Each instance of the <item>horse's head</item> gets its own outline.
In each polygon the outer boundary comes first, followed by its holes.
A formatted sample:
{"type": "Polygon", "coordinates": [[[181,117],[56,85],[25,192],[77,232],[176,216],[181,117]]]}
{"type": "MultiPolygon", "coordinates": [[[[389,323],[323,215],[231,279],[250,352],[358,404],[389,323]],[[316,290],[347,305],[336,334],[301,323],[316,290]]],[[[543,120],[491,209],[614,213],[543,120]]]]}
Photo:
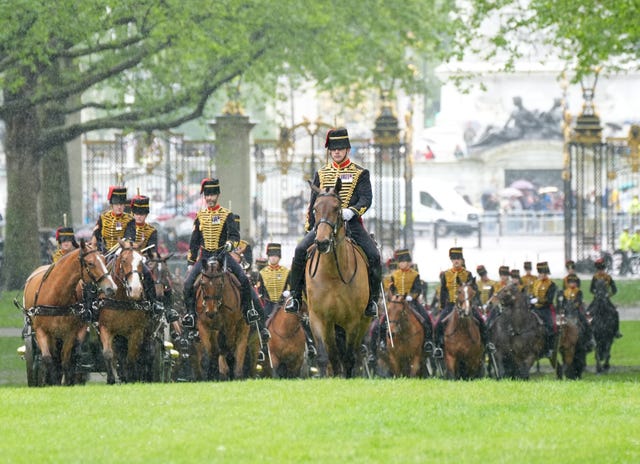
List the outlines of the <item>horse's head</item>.
{"type": "Polygon", "coordinates": [[[324,253],[329,253],[335,244],[338,233],[343,227],[343,220],[341,212],[341,200],[339,196],[340,183],[339,178],[335,187],[322,190],[314,186],[311,187],[317,194],[315,202],[313,206],[313,212],[315,219],[315,228],[316,234],[315,243],[319,252],[324,253]]]}
{"type": "Polygon", "coordinates": [[[135,245],[123,239],[119,240],[120,248],[114,266],[114,275],[120,286],[125,291],[126,297],[132,300],[141,300],[144,298],[143,277],[143,257],[141,253],[137,251],[135,245]]]}
{"type": "Polygon", "coordinates": [[[459,312],[465,316],[469,316],[471,312],[471,307],[472,301],[476,293],[473,287],[473,282],[467,282],[459,285],[457,289],[456,305],[459,310],[459,312]]]}
{"type": "Polygon", "coordinates": [[[155,253],[152,258],[147,261],[150,273],[153,279],[157,298],[162,298],[166,292],[171,290],[172,286],[172,279],[167,262],[173,255],[173,253],[163,258],[159,254],[155,253]]]}
{"type": "Polygon", "coordinates": [[[107,297],[112,297],[117,290],[117,286],[108,271],[104,257],[97,249],[86,243],[84,239],[80,240],[79,256],[82,273],[82,280],[86,283],[95,283],[107,297]]]}
{"type": "Polygon", "coordinates": [[[202,308],[198,310],[210,317],[214,317],[222,303],[223,290],[224,288],[223,271],[218,260],[214,258],[210,260],[202,259],[202,270],[197,284],[198,288],[197,294],[202,301],[202,308]]]}

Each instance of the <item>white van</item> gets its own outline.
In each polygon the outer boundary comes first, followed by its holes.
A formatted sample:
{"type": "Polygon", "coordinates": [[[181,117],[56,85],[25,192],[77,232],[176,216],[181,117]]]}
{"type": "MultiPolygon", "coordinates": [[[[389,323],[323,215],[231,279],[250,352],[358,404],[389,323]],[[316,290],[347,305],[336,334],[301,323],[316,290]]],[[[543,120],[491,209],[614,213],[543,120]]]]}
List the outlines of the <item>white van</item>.
{"type": "MultiPolygon", "coordinates": [[[[478,230],[481,211],[467,202],[461,194],[448,184],[426,178],[413,178],[412,183],[412,203],[414,231],[418,233],[431,232],[435,226],[439,236],[444,236],[452,232],[462,235],[468,235],[478,230]]],[[[391,178],[384,178],[381,184],[372,179],[373,195],[373,203],[371,208],[364,217],[369,227],[373,227],[377,219],[377,211],[382,210],[384,214],[383,220],[387,222],[398,216],[404,225],[406,211],[405,204],[404,183],[401,179],[394,182],[391,178]],[[394,202],[393,198],[397,199],[395,203],[400,205],[399,214],[392,211],[394,202]],[[383,205],[381,209],[376,204],[381,196],[383,205]],[[376,191],[382,184],[382,194],[376,191]]]]}

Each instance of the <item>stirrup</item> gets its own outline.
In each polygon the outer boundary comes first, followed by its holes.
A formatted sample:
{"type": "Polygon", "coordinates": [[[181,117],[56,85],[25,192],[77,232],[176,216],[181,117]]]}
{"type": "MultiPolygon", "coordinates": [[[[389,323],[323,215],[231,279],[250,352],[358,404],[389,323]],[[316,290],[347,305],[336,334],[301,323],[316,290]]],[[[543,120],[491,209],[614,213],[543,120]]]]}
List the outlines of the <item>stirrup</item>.
{"type": "Polygon", "coordinates": [[[265,362],[266,358],[265,353],[261,350],[259,350],[258,353],[257,358],[257,362],[261,362],[259,363],[265,362]]]}
{"type": "Polygon", "coordinates": [[[433,342],[429,341],[427,341],[426,343],[425,341],[423,348],[425,353],[430,354],[434,352],[435,348],[433,342]]]}
{"type": "Polygon", "coordinates": [[[436,347],[433,352],[434,359],[435,358],[443,358],[443,352],[442,348],[438,347],[436,347]]]}
{"type": "Polygon", "coordinates": [[[286,313],[298,313],[300,308],[300,304],[298,299],[294,297],[290,297],[287,301],[284,308],[286,313]]]}
{"type": "Polygon", "coordinates": [[[259,315],[256,309],[254,308],[250,308],[246,310],[245,315],[246,320],[248,324],[252,324],[251,323],[256,321],[259,319],[259,315]]]}
{"type": "Polygon", "coordinates": [[[314,345],[307,342],[307,355],[310,360],[312,360],[316,358],[317,356],[317,351],[315,346],[314,345]]]}
{"type": "Polygon", "coordinates": [[[486,345],[486,349],[489,354],[495,353],[496,352],[496,348],[494,344],[492,342],[488,342],[486,345]]]}
{"type": "Polygon", "coordinates": [[[260,329],[260,336],[262,340],[263,343],[267,343],[270,340],[271,336],[269,331],[266,327],[262,327],[264,328],[260,329]]]}

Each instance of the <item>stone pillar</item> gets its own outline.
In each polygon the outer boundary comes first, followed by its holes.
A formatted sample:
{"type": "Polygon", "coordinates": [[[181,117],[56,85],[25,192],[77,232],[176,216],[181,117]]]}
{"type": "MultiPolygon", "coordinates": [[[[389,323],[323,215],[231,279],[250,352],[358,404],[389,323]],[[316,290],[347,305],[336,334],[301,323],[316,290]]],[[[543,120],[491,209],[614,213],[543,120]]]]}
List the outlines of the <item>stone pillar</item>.
{"type": "Polygon", "coordinates": [[[243,239],[254,237],[254,227],[252,223],[251,198],[251,175],[250,132],[255,124],[249,122],[249,118],[240,114],[219,115],[210,126],[214,131],[216,140],[216,170],[214,175],[220,180],[221,193],[219,202],[224,207],[231,205],[231,210],[240,217],[240,234],[243,239]]]}

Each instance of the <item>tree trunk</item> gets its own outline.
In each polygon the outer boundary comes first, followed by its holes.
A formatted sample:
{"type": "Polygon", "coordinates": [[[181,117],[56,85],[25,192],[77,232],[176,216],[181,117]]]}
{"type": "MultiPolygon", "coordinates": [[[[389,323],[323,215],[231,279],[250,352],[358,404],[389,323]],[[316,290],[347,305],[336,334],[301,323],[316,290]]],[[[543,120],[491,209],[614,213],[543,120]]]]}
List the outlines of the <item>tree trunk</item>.
{"type": "Polygon", "coordinates": [[[5,118],[6,128],[5,146],[7,178],[7,195],[5,239],[1,281],[3,289],[10,290],[23,288],[27,276],[40,264],[40,243],[38,230],[37,201],[39,186],[39,157],[34,146],[34,141],[38,140],[39,127],[35,109],[27,109],[5,118]]]}
{"type": "Polygon", "coordinates": [[[39,205],[40,223],[42,227],[49,227],[54,229],[63,225],[63,214],[67,213],[67,225],[72,227],[74,223],[71,214],[70,185],[69,180],[68,159],[66,145],[62,144],[49,149],[44,156],[41,163],[41,188],[39,198],[39,205]]]}

